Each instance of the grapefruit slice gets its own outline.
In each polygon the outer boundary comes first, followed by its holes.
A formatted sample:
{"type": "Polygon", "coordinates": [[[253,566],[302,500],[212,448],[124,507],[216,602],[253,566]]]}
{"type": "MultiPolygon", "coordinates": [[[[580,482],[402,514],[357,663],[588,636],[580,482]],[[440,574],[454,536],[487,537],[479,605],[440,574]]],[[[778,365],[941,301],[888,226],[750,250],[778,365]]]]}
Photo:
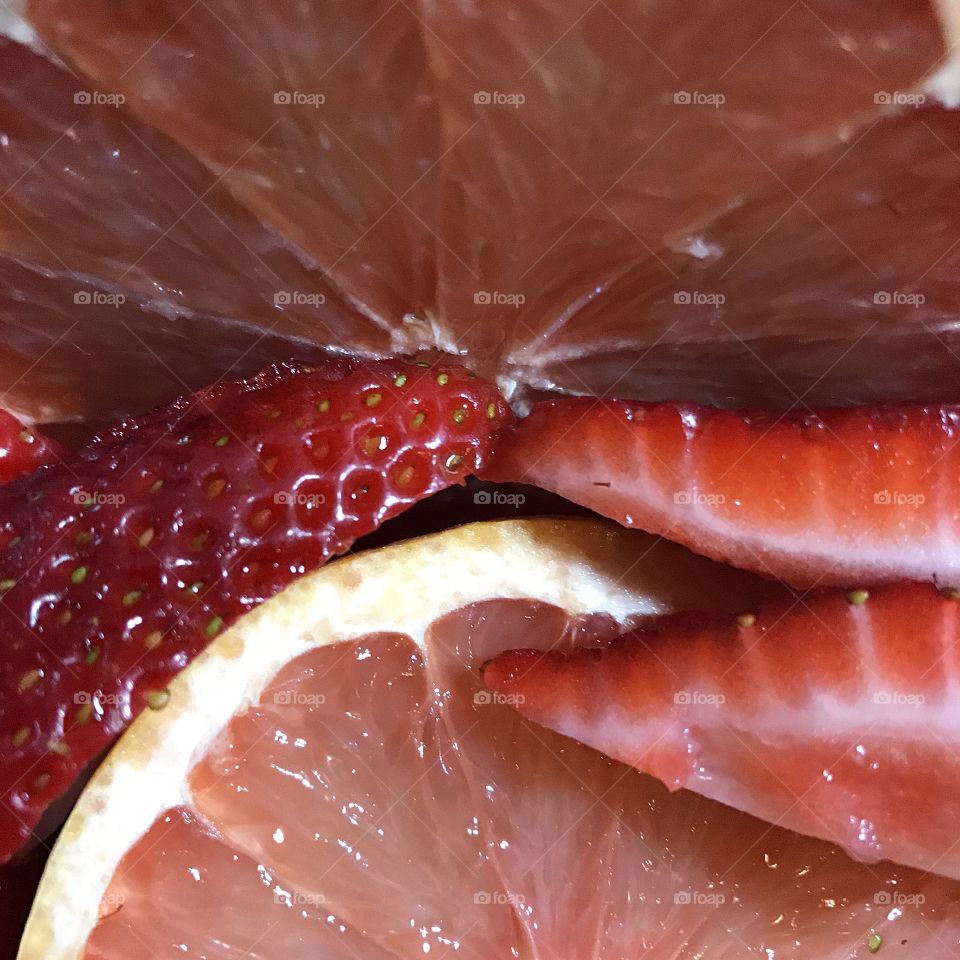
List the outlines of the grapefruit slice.
{"type": "Polygon", "coordinates": [[[934,108],[932,89],[955,95],[955,75],[941,69],[945,47],[932,4],[920,2],[711,3],[682,18],[668,0],[567,3],[524,11],[506,2],[401,5],[384,0],[274,6],[257,17],[224,0],[192,5],[182,2],[32,0],[29,13],[44,39],[103,90],[123,94],[127,108],[198,156],[245,206],[300,251],[381,336],[333,323],[310,334],[319,344],[353,350],[385,343],[399,353],[426,346],[466,354],[475,370],[508,386],[638,398],[784,406],[805,400],[945,399],[957,388],[954,295],[956,203],[952,189],[960,116],[934,108]]]}
{"type": "Polygon", "coordinates": [[[689,554],[673,544],[585,520],[484,523],[345,559],[294,585],[240,621],[174,681],[166,706],[137,720],[85,790],[51,857],[20,951],[20,960],[115,960],[119,957],[308,958],[513,957],[528,960],[775,956],[867,957],[885,942],[913,955],[948,958],[960,942],[960,887],[953,881],[894,866],[856,864],[835,847],[769,826],[689,793],[670,794],[655,781],[531,723],[482,687],[479,666],[520,638],[534,647],[569,650],[573,644],[604,643],[639,618],[692,604],[735,610],[779,588],[689,554]]]}

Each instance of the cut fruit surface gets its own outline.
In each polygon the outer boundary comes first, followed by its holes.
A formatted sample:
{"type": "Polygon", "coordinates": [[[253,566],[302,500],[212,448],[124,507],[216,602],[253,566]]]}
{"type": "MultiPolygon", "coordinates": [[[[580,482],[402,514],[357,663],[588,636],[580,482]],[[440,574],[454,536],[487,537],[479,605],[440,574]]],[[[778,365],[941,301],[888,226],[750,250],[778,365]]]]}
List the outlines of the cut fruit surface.
{"type": "Polygon", "coordinates": [[[167,137],[119,110],[118,95],[92,89],[94,85],[18,44],[0,41],[0,125],[5,139],[0,157],[0,384],[5,392],[4,404],[43,419],[78,418],[110,419],[138,412],[223,376],[248,374],[271,360],[321,353],[313,343],[350,341],[358,352],[376,338],[373,326],[342,301],[319,271],[305,267],[294,248],[250,214],[202,164],[167,137]]]}
{"type": "Polygon", "coordinates": [[[351,548],[353,542],[432,493],[462,482],[489,456],[492,432],[509,410],[496,388],[455,365],[341,359],[312,365],[278,364],[247,380],[220,382],[140,418],[130,418],[59,462],[0,489],[0,630],[6,643],[0,677],[0,861],[9,857],[30,837],[44,811],[141,710],[164,700],[167,681],[229,624],[298,577],[351,548]]]}
{"type": "Polygon", "coordinates": [[[836,847],[766,825],[688,792],[671,794],[655,781],[522,718],[512,703],[483,689],[479,666],[521,638],[534,648],[570,650],[574,644],[606,644],[637,619],[691,606],[730,611],[769,599],[776,586],[713,564],[665,541],[587,520],[484,523],[345,559],[302,580],[238,622],[173,682],[167,707],[138,719],[85,790],[53,853],[20,952],[20,960],[115,960],[146,950],[158,959],[331,958],[511,957],[534,960],[779,956],[868,957],[882,942],[904,954],[948,959],[960,943],[960,889],[955,882],[894,866],[857,864],[836,847]]]}
{"type": "Polygon", "coordinates": [[[838,843],[866,862],[889,859],[960,879],[960,849],[955,828],[960,815],[960,716],[957,709],[957,679],[960,674],[960,594],[945,595],[931,585],[906,583],[865,591],[825,590],[738,616],[681,615],[654,629],[640,630],[602,650],[580,650],[569,656],[532,650],[499,656],[483,672],[492,692],[512,702],[526,716],[661,779],[672,789],[686,787],[782,826],[838,843]]]}
{"type": "Polygon", "coordinates": [[[483,475],[490,480],[535,484],[619,521],[678,541],[702,554],[803,587],[931,579],[946,587],[960,581],[960,503],[956,483],[960,470],[960,408],[953,406],[882,406],[777,415],[725,411],[685,404],[643,405],[577,398],[544,402],[498,438],[497,455],[483,475]]]}
{"type": "MultiPolygon", "coordinates": [[[[944,400],[957,392],[955,163],[960,139],[960,116],[936,105],[933,90],[956,96],[956,74],[943,69],[947,49],[933,4],[914,0],[743,3],[713,0],[682,19],[670,0],[576,1],[521,9],[505,0],[398,5],[387,0],[285,4],[115,0],[31,0],[29,14],[43,39],[105,96],[122,97],[116,116],[134,115],[170,139],[154,150],[162,158],[191,152],[221,184],[194,212],[240,205],[330,289],[330,310],[296,315],[314,344],[355,352],[408,352],[424,346],[462,355],[477,372],[521,389],[773,406],[886,399],[944,400]]],[[[197,311],[256,289],[255,270],[229,299],[215,270],[211,291],[183,291],[197,311]]],[[[242,317],[255,329],[273,329],[275,317],[253,305],[242,317]]],[[[23,150],[45,148],[49,138],[23,133],[23,150]]],[[[148,190],[166,173],[151,167],[140,179],[148,190]]],[[[259,254],[264,236],[237,230],[259,254]]],[[[194,325],[203,344],[214,334],[200,317],[194,325]]],[[[61,185],[59,166],[35,175],[61,185]]],[[[193,263],[164,271],[195,278],[193,263]]],[[[50,243],[75,254],[76,244],[57,236],[50,243]]],[[[113,132],[84,125],[83,135],[113,132]]]]}

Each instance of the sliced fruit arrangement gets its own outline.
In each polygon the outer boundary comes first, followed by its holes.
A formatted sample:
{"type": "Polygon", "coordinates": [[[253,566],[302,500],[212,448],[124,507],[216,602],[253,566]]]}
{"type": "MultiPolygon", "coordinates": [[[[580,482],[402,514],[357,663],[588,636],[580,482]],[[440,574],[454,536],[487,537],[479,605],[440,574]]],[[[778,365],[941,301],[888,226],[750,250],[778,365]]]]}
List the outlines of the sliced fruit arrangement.
{"type": "Polygon", "coordinates": [[[144,706],[163,706],[168,680],[227,625],[298,576],[348,548],[355,539],[428,494],[463,480],[487,457],[491,430],[511,415],[496,389],[457,366],[332,360],[316,366],[277,365],[249,380],[217,384],[145,417],[128,420],[63,461],[0,489],[0,626],[5,644],[0,676],[0,857],[8,857],[27,839],[44,809],[144,706]]]}
{"type": "Polygon", "coordinates": [[[896,405],[775,414],[726,411],[685,404],[651,405],[579,398],[543,402],[498,441],[497,455],[483,475],[489,479],[533,483],[626,524],[661,534],[706,555],[804,587],[933,578],[945,587],[960,581],[960,444],[960,407],[896,405]]]}
{"type": "Polygon", "coordinates": [[[56,461],[62,454],[59,444],[20,422],[13,414],[0,408],[0,486],[17,478],[31,473],[42,465],[56,461]]]}
{"type": "MultiPolygon", "coordinates": [[[[25,841],[43,811],[145,706],[150,706],[86,793],[58,849],[23,949],[27,959],[273,955],[627,960],[632,957],[859,956],[894,942],[923,957],[951,956],[960,942],[957,883],[905,869],[854,864],[844,853],[655,781],[520,717],[525,677],[510,667],[504,690],[483,690],[479,665],[511,646],[562,649],[530,699],[607,732],[612,721],[585,715],[582,663],[623,663],[614,735],[633,745],[628,762],[731,803],[844,844],[864,860],[893,855],[957,875],[946,817],[927,795],[960,786],[940,762],[950,744],[955,594],[917,585],[804,598],[640,534],[545,524],[459,532],[423,545],[349,560],[235,620],[415,501],[478,470],[495,481],[529,481],[717,558],[802,586],[916,578],[959,589],[953,408],[860,411],[780,420],[679,406],[554,405],[535,410],[488,470],[493,431],[513,421],[497,390],[456,367],[321,361],[211,388],[107,433],[80,452],[0,491],[0,627],[9,647],[0,666],[0,860],[25,841]],[[632,651],[639,641],[738,709],[738,725],[700,719],[701,700],[660,705],[632,651]],[[928,722],[886,713],[849,748],[884,692],[937,704],[928,722]],[[724,608],[727,618],[678,621],[615,641],[638,616],[695,606],[724,608]],[[929,821],[895,824],[890,797],[929,821]],[[175,674],[211,641],[215,646],[181,679],[175,674]]],[[[56,58],[0,45],[0,385],[31,418],[88,422],[136,412],[217,376],[241,376],[278,357],[446,351],[509,388],[524,407],[541,391],[774,406],[956,397],[960,115],[932,99],[957,100],[957,71],[941,71],[959,20],[947,3],[838,0],[769,4],[714,0],[679,18],[674,0],[577,0],[526,9],[505,0],[432,4],[153,0],[28,0],[27,14],[56,58]]]]}
{"type": "Polygon", "coordinates": [[[680,615],[653,629],[641,629],[603,649],[583,649],[569,655],[531,650],[502,654],[483,671],[491,691],[515,704],[525,716],[661,779],[671,789],[686,787],[774,823],[840,844],[863,861],[893,860],[960,879],[960,798],[960,715],[957,710],[960,663],[960,594],[924,584],[899,584],[871,590],[828,590],[732,616],[680,615]]]}
{"type": "Polygon", "coordinates": [[[654,780],[525,720],[507,700],[484,691],[478,666],[519,637],[543,649],[608,641],[637,617],[687,607],[699,596],[707,607],[731,611],[777,589],[744,573],[724,570],[672,544],[596,522],[535,520],[480,524],[344,559],[292,586],[242,619],[172,682],[166,708],[140,716],[89,784],[54,850],[21,949],[20,960],[105,960],[146,954],[159,960],[265,958],[520,958],[528,960],[776,956],[836,960],[883,955],[951,958],[960,938],[957,882],[893,866],[856,864],[837,848],[760,822],[689,792],[670,793],[654,780]]]}

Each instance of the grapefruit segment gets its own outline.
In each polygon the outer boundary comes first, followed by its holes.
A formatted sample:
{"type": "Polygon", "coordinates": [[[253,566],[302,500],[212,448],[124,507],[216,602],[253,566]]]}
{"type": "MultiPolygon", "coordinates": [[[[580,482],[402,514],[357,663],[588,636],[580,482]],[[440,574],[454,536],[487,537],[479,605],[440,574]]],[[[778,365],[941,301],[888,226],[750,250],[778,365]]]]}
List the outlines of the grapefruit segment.
{"type": "Polygon", "coordinates": [[[0,185],[4,200],[0,222],[1,252],[46,269],[72,273],[79,287],[84,278],[93,278],[118,292],[139,296],[156,313],[204,314],[234,323],[253,322],[305,339],[324,323],[347,323],[347,312],[321,274],[305,269],[285,243],[236,202],[210,172],[168,138],[120,112],[122,95],[92,89],[89,80],[71,75],[25,47],[6,40],[0,41],[0,118],[7,140],[0,166],[0,185]],[[306,302],[312,293],[328,310],[309,309],[306,302]],[[274,297],[285,292],[300,294],[294,298],[274,297]]]}
{"type": "Polygon", "coordinates": [[[484,690],[479,667],[489,658],[501,652],[515,636],[523,636],[539,648],[569,647],[572,642],[608,639],[619,630],[616,621],[602,616],[572,617],[549,605],[491,600],[451,614],[431,625],[427,638],[433,676],[445,696],[443,716],[450,739],[458,745],[471,809],[484,828],[485,850],[499,880],[491,896],[515,905],[534,957],[596,956],[597,942],[608,926],[608,916],[626,890],[611,888],[611,864],[621,853],[618,816],[623,799],[623,769],[594,751],[558,737],[546,736],[520,717],[508,702],[500,703],[484,690]]]}
{"type": "Polygon", "coordinates": [[[949,586],[959,577],[957,511],[952,492],[960,462],[957,434],[960,411],[955,406],[888,406],[822,410],[818,413],[752,414],[677,404],[647,405],[585,399],[552,400],[535,406],[530,415],[499,436],[496,456],[483,473],[488,479],[533,483],[626,524],[666,536],[704,554],[802,586],[931,578],[949,586]]]}
{"type": "Polygon", "coordinates": [[[189,810],[177,807],[161,817],[121,864],[118,882],[100,904],[101,919],[86,946],[84,960],[116,960],[121,957],[149,956],[158,960],[183,956],[223,960],[273,960],[308,960],[319,957],[331,960],[388,960],[396,955],[378,949],[325,909],[322,900],[285,887],[264,865],[229,847],[189,810]]]}
{"type": "MultiPolygon", "coordinates": [[[[583,521],[529,521],[479,525],[350,558],[302,580],[243,619],[173,682],[168,706],[139,718],[88,787],[53,853],[21,950],[21,960],[103,960],[122,955],[138,937],[162,960],[183,956],[236,960],[244,948],[266,959],[322,954],[334,957],[512,956],[526,960],[659,958],[745,955],[867,957],[876,938],[946,960],[960,941],[957,882],[886,864],[866,867],[831,846],[760,822],[688,792],[670,794],[654,780],[530,722],[482,688],[478,662],[523,636],[532,644],[568,650],[576,643],[617,644],[614,634],[642,616],[674,606],[655,586],[665,567],[692,592],[702,583],[690,554],[662,549],[646,536],[583,521]]],[[[739,588],[727,589],[726,606],[750,602],[756,583],[741,573],[739,588]]]]}
{"type": "MultiPolygon", "coordinates": [[[[5,403],[23,416],[40,421],[86,421],[87,429],[146,411],[181,394],[197,391],[225,373],[229,377],[251,375],[268,363],[290,356],[292,340],[259,329],[210,319],[158,316],[134,295],[120,300],[115,289],[96,281],[79,281],[68,271],[32,267],[0,255],[0,383],[5,403]],[[204,333],[190,341],[197,324],[204,324],[204,333]],[[76,304],[78,293],[90,303],[76,304]]],[[[297,345],[296,354],[305,361],[322,360],[325,353],[309,345],[297,345]]]]}
{"type": "MultiPolygon", "coordinates": [[[[426,224],[432,205],[419,193],[418,180],[439,157],[439,118],[431,106],[430,78],[416,14],[404,5],[377,0],[346,4],[268,4],[242,11],[228,0],[192,5],[175,0],[146,4],[136,0],[119,4],[88,4],[81,19],[55,4],[34,6],[33,15],[48,39],[106,90],[123,92],[128,107],[199,156],[241,202],[289,241],[343,293],[343,299],[381,333],[380,347],[402,352],[415,345],[422,318],[402,318],[430,305],[433,283],[432,238],[426,224]]],[[[318,322],[311,333],[316,342],[355,351],[370,343],[363,328],[326,329],[318,322]]]]}
{"type": "Polygon", "coordinates": [[[951,876],[960,877],[953,798],[957,794],[955,685],[957,674],[958,604],[929,585],[901,584],[868,591],[826,591],[734,619],[700,615],[668,619],[660,629],[641,630],[602,650],[585,648],[570,655],[534,651],[506,653],[489,664],[484,676],[492,691],[516,704],[522,714],[660,778],[672,789],[686,787],[777,824],[840,844],[868,863],[888,859],[951,876]]]}
{"type": "Polygon", "coordinates": [[[613,396],[632,396],[642,377],[644,399],[689,399],[721,405],[791,406],[952,399],[959,388],[955,365],[946,361],[960,347],[947,317],[956,301],[957,252],[954,245],[960,209],[954,187],[960,138],[960,114],[928,103],[872,120],[824,153],[795,164],[769,182],[761,178],[755,190],[699,226],[701,258],[667,249],[659,276],[642,261],[623,274],[604,295],[591,300],[555,335],[553,358],[544,366],[532,341],[523,360],[540,366],[539,379],[574,391],[613,396]],[[582,355],[586,343],[598,358],[582,355]],[[644,318],[627,325],[624,316],[644,318]]]}
{"type": "Polygon", "coordinates": [[[229,842],[259,863],[268,863],[302,896],[333,904],[357,928],[396,956],[451,954],[473,957],[509,956],[517,951],[512,913],[506,903],[477,903],[473,894],[496,887],[494,872],[485,857],[473,810],[450,800],[467,794],[455,748],[439,735],[438,720],[418,646],[407,636],[369,636],[356,643],[324,647],[295,659],[270,682],[255,707],[231,721],[221,740],[190,775],[195,805],[229,842]],[[284,811],[303,809],[303,818],[291,823],[284,811]],[[420,867],[428,857],[430,869],[420,867]]]}
{"type": "Polygon", "coordinates": [[[16,409],[46,419],[118,417],[143,410],[188,388],[195,389],[231,371],[239,375],[294,353],[309,356],[319,328],[327,330],[326,342],[350,341],[360,351],[384,344],[382,334],[347,306],[319,271],[305,268],[288,244],[236,202],[212,174],[173,141],[121,111],[120,94],[97,90],[91,81],[71,75],[22,45],[0,40],[0,121],[4,144],[0,156],[0,321],[7,330],[0,359],[0,386],[16,409]]]}

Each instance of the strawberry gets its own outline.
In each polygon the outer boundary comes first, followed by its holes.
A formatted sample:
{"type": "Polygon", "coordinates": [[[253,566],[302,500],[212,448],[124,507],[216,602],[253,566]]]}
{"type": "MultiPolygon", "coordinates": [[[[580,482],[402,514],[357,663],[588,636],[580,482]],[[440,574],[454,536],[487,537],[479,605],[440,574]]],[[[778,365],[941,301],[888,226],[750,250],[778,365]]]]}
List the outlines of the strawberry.
{"type": "Polygon", "coordinates": [[[530,482],[619,521],[676,540],[704,555],[781,579],[798,587],[933,578],[960,584],[960,502],[958,498],[960,406],[883,406],[824,410],[816,414],[746,413],[671,403],[645,404],[578,398],[536,404],[529,416],[497,439],[497,454],[483,474],[487,480],[530,482]]]}
{"type": "Polygon", "coordinates": [[[0,409],[0,485],[5,484],[16,478],[30,473],[45,464],[59,459],[62,455],[59,445],[52,440],[42,436],[34,429],[25,427],[19,420],[6,410],[0,409]]]}
{"type": "Polygon", "coordinates": [[[671,789],[688,788],[782,826],[843,845],[854,857],[868,861],[889,859],[960,879],[960,762],[960,593],[910,582],[866,590],[827,589],[736,616],[685,614],[623,636],[606,649],[581,649],[568,656],[532,651],[507,652],[484,667],[487,686],[530,718],[662,779],[671,789]]]}
{"type": "Polygon", "coordinates": [[[6,645],[0,676],[0,857],[9,857],[29,836],[45,808],[145,705],[162,707],[170,679],[219,632],[295,578],[349,548],[353,541],[423,497],[465,479],[487,456],[491,431],[510,414],[496,389],[457,366],[380,362],[333,361],[312,367],[275,365],[250,380],[219,384],[144,417],[127,420],[68,459],[0,490],[0,621],[6,645]]]}

